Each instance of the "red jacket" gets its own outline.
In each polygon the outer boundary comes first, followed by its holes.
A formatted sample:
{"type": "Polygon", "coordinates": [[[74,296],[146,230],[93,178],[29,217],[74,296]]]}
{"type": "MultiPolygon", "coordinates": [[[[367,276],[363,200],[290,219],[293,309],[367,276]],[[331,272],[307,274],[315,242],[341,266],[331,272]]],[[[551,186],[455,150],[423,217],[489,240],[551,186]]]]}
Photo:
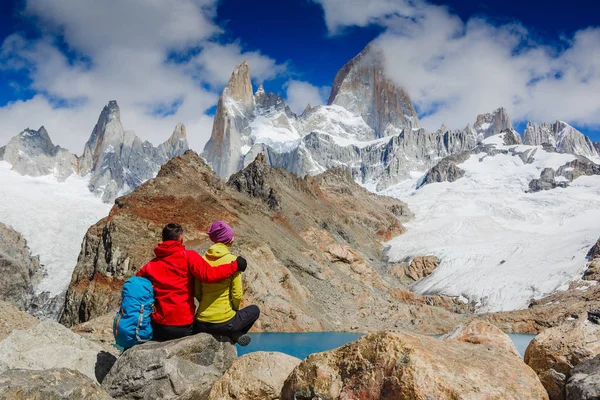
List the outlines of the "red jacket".
{"type": "Polygon", "coordinates": [[[196,251],[188,250],[178,241],[171,240],[163,242],[154,249],[156,257],[141,268],[136,275],[148,279],[152,282],[155,294],[155,309],[151,319],[158,324],[170,326],[180,326],[192,324],[195,312],[194,295],[194,276],[203,282],[212,283],[228,278],[236,272],[238,267],[237,261],[217,267],[211,267],[196,251]]]}

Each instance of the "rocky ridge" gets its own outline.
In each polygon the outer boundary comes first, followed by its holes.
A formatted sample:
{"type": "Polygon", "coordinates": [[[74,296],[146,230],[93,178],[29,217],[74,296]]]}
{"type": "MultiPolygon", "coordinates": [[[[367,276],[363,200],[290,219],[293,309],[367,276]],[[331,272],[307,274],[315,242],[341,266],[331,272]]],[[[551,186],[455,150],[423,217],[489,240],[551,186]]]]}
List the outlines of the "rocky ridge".
{"type": "Polygon", "coordinates": [[[549,144],[553,146],[560,152],[589,157],[598,157],[599,155],[594,143],[587,137],[563,121],[557,121],[552,124],[544,123],[540,125],[529,122],[523,136],[523,144],[535,146],[545,144],[549,144]]]}
{"type": "Polygon", "coordinates": [[[183,154],[188,148],[185,126],[178,124],[170,138],[156,148],[149,141],[143,141],[132,131],[125,131],[120,120],[120,110],[117,102],[112,100],[102,111],[89,139],[84,148],[83,155],[78,157],[67,150],[53,144],[45,128],[41,127],[38,131],[28,129],[11,139],[7,145],[0,150],[0,159],[9,162],[14,170],[23,175],[35,176],[54,175],[60,182],[74,174],[89,176],[89,189],[105,202],[110,203],[118,196],[130,191],[145,181],[155,176],[161,166],[173,157],[183,154]]]}
{"type": "Polygon", "coordinates": [[[132,193],[118,199],[109,216],[90,228],[84,240],[78,264],[72,278],[61,323],[73,325],[105,314],[117,308],[123,282],[151,258],[162,225],[175,220],[184,225],[188,247],[203,251],[209,244],[204,232],[213,220],[224,219],[233,225],[237,239],[232,252],[247,257],[250,267],[243,277],[246,286],[244,304],[258,304],[262,311],[256,329],[264,331],[310,331],[364,329],[376,329],[381,326],[404,327],[430,333],[441,333],[454,326],[461,316],[441,306],[402,303],[393,297],[390,290],[402,285],[386,274],[381,242],[404,232],[401,223],[411,216],[404,204],[394,199],[373,195],[355,183],[347,170],[333,170],[319,176],[300,178],[283,170],[270,168],[262,157],[225,183],[192,151],[165,164],[156,178],[139,187],[132,193]]]}

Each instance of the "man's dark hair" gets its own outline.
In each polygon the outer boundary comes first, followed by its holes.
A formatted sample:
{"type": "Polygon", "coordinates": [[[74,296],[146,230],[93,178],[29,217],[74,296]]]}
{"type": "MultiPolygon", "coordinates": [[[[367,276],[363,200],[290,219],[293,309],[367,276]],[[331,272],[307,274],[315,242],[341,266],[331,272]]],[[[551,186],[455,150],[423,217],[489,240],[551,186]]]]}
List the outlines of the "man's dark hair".
{"type": "Polygon", "coordinates": [[[184,231],[181,225],[173,223],[169,223],[163,228],[162,233],[162,239],[163,241],[174,240],[179,240],[179,238],[183,235],[184,231]]]}

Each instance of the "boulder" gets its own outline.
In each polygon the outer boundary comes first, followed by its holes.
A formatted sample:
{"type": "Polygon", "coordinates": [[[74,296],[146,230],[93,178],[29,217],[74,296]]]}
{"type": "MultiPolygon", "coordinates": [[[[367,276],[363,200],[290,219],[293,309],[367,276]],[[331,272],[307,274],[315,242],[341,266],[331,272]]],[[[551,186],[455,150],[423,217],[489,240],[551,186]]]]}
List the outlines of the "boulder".
{"type": "Polygon", "coordinates": [[[209,396],[209,400],[271,400],[278,399],[284,382],[291,372],[302,360],[279,352],[255,352],[243,356],[235,360],[229,369],[213,387],[209,396]]]}
{"type": "Polygon", "coordinates": [[[600,399],[600,355],[589,360],[583,361],[572,369],[571,374],[566,387],[566,400],[587,400],[600,399]]]}
{"type": "Polygon", "coordinates": [[[524,358],[526,363],[538,374],[542,383],[548,392],[551,400],[560,400],[565,399],[565,386],[571,374],[572,368],[584,361],[593,358],[600,353],[600,326],[587,321],[573,321],[556,327],[547,329],[535,337],[527,347],[524,358]]]}
{"type": "Polygon", "coordinates": [[[87,376],[78,371],[65,368],[55,368],[47,370],[41,371],[21,369],[14,369],[6,371],[0,375],[0,398],[7,399],[50,400],[110,400],[110,397],[103,391],[99,385],[87,376]]]}
{"type": "Polygon", "coordinates": [[[484,321],[473,321],[465,325],[460,325],[450,332],[442,337],[443,340],[456,340],[469,343],[490,345],[495,346],[519,357],[521,357],[517,349],[510,338],[496,326],[484,321]]]}
{"type": "Polygon", "coordinates": [[[548,399],[547,394],[534,372],[517,357],[495,345],[465,343],[455,340],[439,340],[431,337],[410,333],[382,331],[369,334],[353,342],[334,350],[310,355],[293,371],[284,384],[281,395],[282,400],[323,398],[328,399],[437,399],[548,399]]]}
{"type": "Polygon", "coordinates": [[[213,385],[232,364],[237,355],[237,351],[228,339],[205,334],[198,334],[188,337],[166,342],[149,342],[126,350],[119,358],[102,383],[103,387],[114,399],[206,399],[213,385]]]}
{"type": "Polygon", "coordinates": [[[0,344],[0,372],[10,369],[45,370],[55,368],[69,368],[80,372],[97,382],[102,382],[115,360],[114,356],[106,352],[99,346],[72,332],[67,328],[55,322],[47,320],[39,323],[26,331],[15,330],[4,340],[0,344]]]}
{"type": "Polygon", "coordinates": [[[0,301],[0,341],[4,340],[9,334],[15,330],[26,330],[39,323],[38,319],[16,308],[13,304],[2,301],[0,301]]]}

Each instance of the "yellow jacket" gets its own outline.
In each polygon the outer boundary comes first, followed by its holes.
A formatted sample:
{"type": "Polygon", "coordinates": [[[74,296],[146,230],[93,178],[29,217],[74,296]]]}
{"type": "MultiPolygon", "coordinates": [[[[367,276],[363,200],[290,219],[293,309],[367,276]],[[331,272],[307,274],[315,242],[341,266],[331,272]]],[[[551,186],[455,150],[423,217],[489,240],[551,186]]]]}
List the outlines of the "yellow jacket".
{"type": "MultiPolygon", "coordinates": [[[[199,303],[195,318],[201,322],[214,323],[222,323],[228,321],[233,318],[239,308],[243,293],[241,273],[237,272],[231,277],[216,283],[209,284],[195,279],[195,297],[198,299],[199,303]]],[[[213,267],[232,262],[236,260],[236,256],[232,255],[229,249],[226,245],[220,243],[216,243],[207,250],[203,258],[213,267]]]]}

